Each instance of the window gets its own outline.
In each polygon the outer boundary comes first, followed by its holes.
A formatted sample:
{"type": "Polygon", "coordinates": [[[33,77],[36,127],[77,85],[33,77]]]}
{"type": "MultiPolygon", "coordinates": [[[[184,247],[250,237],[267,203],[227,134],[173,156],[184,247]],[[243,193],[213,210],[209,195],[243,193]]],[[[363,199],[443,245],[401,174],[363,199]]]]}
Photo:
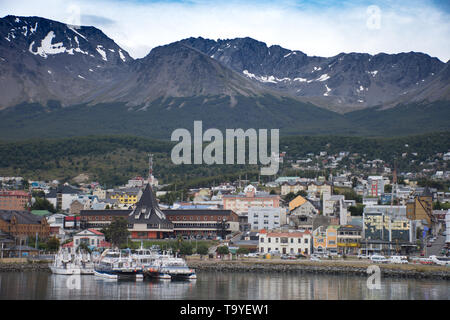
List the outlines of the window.
{"type": "Polygon", "coordinates": [[[268,238],[268,243],[271,243],[271,238],[268,238]]]}
{"type": "Polygon", "coordinates": [[[261,243],[264,243],[264,238],[261,237],[260,240],[261,243]]]}
{"type": "Polygon", "coordinates": [[[305,238],[304,241],[305,244],[309,243],[308,242],[308,238],[305,238]]]}

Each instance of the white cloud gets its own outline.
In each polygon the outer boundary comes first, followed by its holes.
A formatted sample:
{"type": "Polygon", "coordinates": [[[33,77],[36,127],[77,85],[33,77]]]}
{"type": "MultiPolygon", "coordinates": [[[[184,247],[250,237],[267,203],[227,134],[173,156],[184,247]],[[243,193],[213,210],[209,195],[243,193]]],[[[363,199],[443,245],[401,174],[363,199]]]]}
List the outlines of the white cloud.
{"type": "Polygon", "coordinates": [[[277,4],[263,3],[220,2],[213,4],[203,1],[183,3],[144,2],[103,0],[95,1],[79,0],[70,2],[55,0],[33,2],[22,0],[4,1],[0,2],[0,15],[31,15],[40,16],[64,22],[71,22],[74,18],[68,10],[70,5],[79,7],[82,21],[84,16],[89,18],[89,22],[99,22],[95,25],[136,58],[144,57],[153,47],[166,44],[192,36],[200,36],[213,39],[243,37],[248,36],[265,42],[269,45],[277,44],[289,49],[302,51],[309,55],[332,56],[342,52],[366,52],[372,54],[381,52],[392,53],[418,51],[437,57],[445,62],[450,59],[450,20],[448,14],[436,8],[419,1],[414,6],[386,5],[382,2],[379,6],[381,10],[380,29],[367,28],[367,6],[346,5],[345,7],[331,6],[324,7],[302,6],[286,1],[277,4]]]}

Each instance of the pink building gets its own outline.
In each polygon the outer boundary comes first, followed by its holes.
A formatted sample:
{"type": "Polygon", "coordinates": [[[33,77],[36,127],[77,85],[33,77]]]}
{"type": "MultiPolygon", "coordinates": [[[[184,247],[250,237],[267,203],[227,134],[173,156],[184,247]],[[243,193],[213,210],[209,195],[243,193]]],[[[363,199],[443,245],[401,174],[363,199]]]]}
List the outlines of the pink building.
{"type": "Polygon", "coordinates": [[[222,196],[223,204],[224,209],[233,211],[240,215],[243,213],[248,212],[249,207],[268,207],[279,208],[280,204],[280,195],[271,195],[265,192],[258,192],[254,186],[250,185],[244,189],[244,194],[232,195],[226,195],[222,196]]]}

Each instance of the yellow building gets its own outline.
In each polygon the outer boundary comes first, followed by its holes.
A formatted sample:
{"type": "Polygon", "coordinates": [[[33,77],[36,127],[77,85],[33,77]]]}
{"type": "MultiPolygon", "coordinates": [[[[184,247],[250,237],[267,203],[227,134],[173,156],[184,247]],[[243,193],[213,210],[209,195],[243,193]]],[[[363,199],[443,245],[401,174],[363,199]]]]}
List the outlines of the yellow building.
{"type": "Polygon", "coordinates": [[[423,194],[415,197],[413,201],[407,203],[406,214],[407,218],[411,220],[427,220],[428,223],[431,224],[432,208],[433,203],[432,200],[432,196],[427,187],[423,194]]]}
{"type": "Polygon", "coordinates": [[[337,231],[340,226],[331,225],[327,227],[323,226],[318,227],[313,233],[313,240],[314,252],[323,253],[337,253],[337,231]]]}
{"type": "Polygon", "coordinates": [[[299,195],[291,201],[289,203],[289,212],[302,205],[307,202],[307,200],[301,196],[299,195]]]}
{"type": "Polygon", "coordinates": [[[122,204],[130,205],[134,205],[139,199],[138,200],[139,189],[133,189],[122,190],[114,191],[114,192],[110,194],[110,199],[117,200],[122,204]]]}

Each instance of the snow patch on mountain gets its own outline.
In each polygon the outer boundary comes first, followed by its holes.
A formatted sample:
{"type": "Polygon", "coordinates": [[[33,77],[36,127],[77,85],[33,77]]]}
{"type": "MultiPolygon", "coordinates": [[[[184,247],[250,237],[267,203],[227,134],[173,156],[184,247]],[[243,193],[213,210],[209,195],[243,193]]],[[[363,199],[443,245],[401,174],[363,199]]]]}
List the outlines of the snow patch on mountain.
{"type": "Polygon", "coordinates": [[[103,60],[108,61],[107,59],[106,52],[102,49],[103,47],[102,45],[98,45],[96,49],[99,54],[101,55],[103,60]]]}
{"type": "Polygon", "coordinates": [[[314,81],[325,81],[331,78],[330,77],[328,74],[324,74],[322,75],[318,78],[314,81]]]}

